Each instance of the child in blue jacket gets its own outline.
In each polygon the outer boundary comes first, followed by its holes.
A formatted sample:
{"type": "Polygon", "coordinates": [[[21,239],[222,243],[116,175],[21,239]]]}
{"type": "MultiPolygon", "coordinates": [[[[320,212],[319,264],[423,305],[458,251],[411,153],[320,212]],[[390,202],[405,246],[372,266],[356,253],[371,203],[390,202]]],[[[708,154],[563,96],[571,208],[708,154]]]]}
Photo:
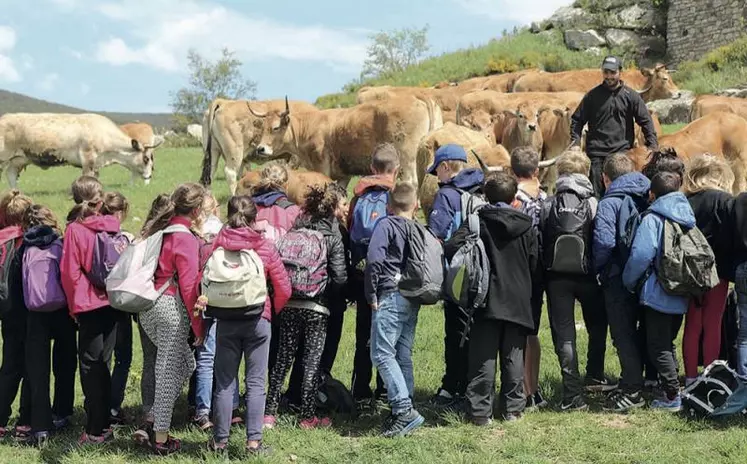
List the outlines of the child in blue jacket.
{"type": "Polygon", "coordinates": [[[660,253],[665,219],[672,221],[687,229],[697,226],[694,213],[686,197],[679,190],[681,185],[680,176],[671,172],[660,172],[652,178],[650,196],[652,204],[643,218],[637,230],[632,246],[629,258],[623,272],[623,283],[629,291],[634,292],[640,286],[639,303],[645,306],[646,338],[648,352],[659,373],[664,396],[651,402],[651,407],[674,412],[681,410],[680,386],[676,366],[676,356],[673,343],[689,304],[689,298],[671,295],[665,291],[658,280],[656,266],[660,253]]]}

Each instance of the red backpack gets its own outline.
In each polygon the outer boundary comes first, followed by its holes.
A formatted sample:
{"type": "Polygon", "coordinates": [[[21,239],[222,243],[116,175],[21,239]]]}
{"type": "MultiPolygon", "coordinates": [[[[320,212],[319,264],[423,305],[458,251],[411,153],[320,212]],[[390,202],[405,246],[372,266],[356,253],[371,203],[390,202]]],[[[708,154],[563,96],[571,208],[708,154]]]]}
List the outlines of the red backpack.
{"type": "Polygon", "coordinates": [[[257,230],[263,231],[263,236],[273,243],[277,243],[293,226],[300,211],[299,207],[289,201],[284,197],[271,206],[267,207],[258,206],[258,211],[255,223],[257,230]]]}

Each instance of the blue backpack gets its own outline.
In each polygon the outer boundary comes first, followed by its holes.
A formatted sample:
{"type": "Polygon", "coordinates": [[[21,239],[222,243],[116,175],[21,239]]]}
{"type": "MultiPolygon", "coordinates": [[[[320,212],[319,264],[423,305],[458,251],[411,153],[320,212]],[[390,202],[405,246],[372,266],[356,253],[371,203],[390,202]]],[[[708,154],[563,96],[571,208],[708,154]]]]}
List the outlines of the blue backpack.
{"type": "Polygon", "coordinates": [[[350,230],[350,236],[352,260],[352,265],[357,266],[365,260],[373,230],[380,219],[387,216],[387,205],[390,191],[381,189],[376,189],[367,191],[357,199],[352,216],[352,226],[350,230]]]}
{"type": "Polygon", "coordinates": [[[643,216],[643,212],[648,206],[637,203],[630,195],[622,194],[613,196],[623,199],[622,201],[618,217],[618,227],[616,239],[618,253],[621,258],[621,262],[625,263],[629,258],[634,238],[643,216]]]}

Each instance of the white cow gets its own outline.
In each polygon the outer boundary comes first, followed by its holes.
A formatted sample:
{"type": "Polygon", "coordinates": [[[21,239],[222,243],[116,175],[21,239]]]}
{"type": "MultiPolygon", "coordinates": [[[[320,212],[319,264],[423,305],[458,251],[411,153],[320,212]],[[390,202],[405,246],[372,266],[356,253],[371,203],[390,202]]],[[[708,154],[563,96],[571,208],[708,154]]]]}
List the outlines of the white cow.
{"type": "Polygon", "coordinates": [[[147,185],[151,179],[153,167],[153,150],[156,146],[148,146],[127,135],[114,123],[104,116],[93,114],[10,113],[0,117],[0,171],[5,168],[9,184],[12,188],[16,187],[19,173],[30,163],[45,169],[56,166],[69,165],[80,167],[85,175],[97,176],[100,168],[113,163],[119,164],[132,171],[132,182],[140,174],[147,185]]]}

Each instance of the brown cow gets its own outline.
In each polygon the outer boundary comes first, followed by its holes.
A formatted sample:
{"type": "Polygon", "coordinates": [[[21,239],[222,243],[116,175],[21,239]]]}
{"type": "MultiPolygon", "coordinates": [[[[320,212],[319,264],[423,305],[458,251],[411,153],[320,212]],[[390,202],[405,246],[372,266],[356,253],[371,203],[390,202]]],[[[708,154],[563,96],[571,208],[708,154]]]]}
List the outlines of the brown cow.
{"type": "MultiPolygon", "coordinates": [[[[310,186],[325,186],[333,180],[321,173],[312,171],[303,171],[288,169],[288,184],[286,193],[290,201],[298,205],[303,207],[310,186]]],[[[251,188],[259,182],[261,173],[258,169],[246,173],[238,183],[236,194],[241,195],[251,193],[251,188]]]]}
{"type": "MultiPolygon", "coordinates": [[[[689,124],[679,131],[672,134],[662,136],[659,140],[659,146],[663,149],[670,146],[687,162],[691,157],[705,153],[709,153],[723,157],[728,160],[735,174],[734,193],[747,191],[747,120],[732,113],[720,112],[713,112],[689,124]]],[[[638,147],[627,152],[639,170],[645,165],[648,159],[648,150],[644,147],[638,147]]]]}
{"type": "Polygon", "coordinates": [[[742,98],[711,95],[700,95],[695,100],[692,106],[691,113],[691,122],[708,114],[718,111],[728,112],[736,114],[747,120],[747,100],[742,98]]]}
{"type": "Polygon", "coordinates": [[[397,87],[395,86],[376,86],[374,87],[364,87],[359,90],[357,96],[357,102],[358,104],[375,102],[401,98],[402,96],[419,98],[425,100],[432,100],[440,107],[442,115],[443,122],[455,122],[457,105],[460,96],[470,90],[468,89],[463,89],[458,86],[450,86],[442,88],[397,87]]]}
{"type": "Polygon", "coordinates": [[[520,71],[496,75],[490,76],[483,85],[481,90],[492,90],[504,93],[509,93],[513,92],[514,87],[517,81],[524,76],[530,74],[539,73],[540,69],[533,68],[520,71]]]}
{"type": "MultiPolygon", "coordinates": [[[[517,80],[513,92],[550,92],[573,91],[586,93],[603,82],[602,71],[598,69],[583,69],[579,70],[551,73],[542,72],[526,74],[517,80]]],[[[646,102],[662,99],[679,97],[679,90],[672,80],[666,67],[659,63],[654,69],[629,70],[622,72],[622,79],[625,84],[638,91],[646,102]]]]}
{"type": "Polygon", "coordinates": [[[494,144],[492,140],[481,133],[453,123],[445,123],[444,126],[430,133],[420,141],[417,151],[417,172],[424,174],[420,178],[419,200],[427,218],[430,213],[435,194],[438,189],[438,181],[436,176],[425,174],[426,169],[433,163],[435,152],[439,147],[448,144],[458,144],[466,149],[468,156],[468,165],[472,167],[480,167],[479,163],[470,150],[476,151],[488,166],[501,167],[510,167],[510,156],[503,146],[494,144]]]}
{"type": "Polygon", "coordinates": [[[400,174],[403,181],[417,184],[416,155],[418,143],[422,137],[443,125],[440,108],[431,100],[409,97],[363,104],[350,108],[298,113],[288,110],[279,115],[271,115],[265,118],[263,130],[256,152],[256,158],[262,160],[274,159],[287,155],[296,156],[301,167],[323,173],[346,186],[351,176],[370,174],[370,156],[376,145],[386,142],[393,143],[401,155],[401,167],[400,174]]]}
{"type": "Polygon", "coordinates": [[[124,124],[119,126],[122,131],[133,139],[138,141],[142,146],[151,146],[153,149],[153,169],[155,169],[155,149],[159,147],[164,141],[164,136],[155,135],[152,126],[146,123],[138,122],[124,124]]]}
{"type": "Polygon", "coordinates": [[[503,128],[503,132],[501,138],[501,142],[510,153],[515,149],[521,147],[529,146],[535,149],[538,153],[542,153],[543,142],[543,138],[538,121],[539,109],[536,104],[525,102],[518,105],[514,112],[506,112],[507,117],[501,122],[503,128]]]}
{"type": "MultiPolygon", "coordinates": [[[[246,158],[255,150],[259,140],[266,115],[277,115],[284,111],[286,103],[284,100],[271,100],[259,102],[252,102],[245,100],[236,100],[216,99],[211,105],[203,120],[203,147],[204,153],[200,183],[206,186],[210,186],[220,158],[223,157],[225,162],[224,172],[232,195],[236,190],[237,179],[248,164],[246,158]]],[[[293,101],[288,103],[293,111],[318,111],[317,107],[302,101],[293,101]]]]}

